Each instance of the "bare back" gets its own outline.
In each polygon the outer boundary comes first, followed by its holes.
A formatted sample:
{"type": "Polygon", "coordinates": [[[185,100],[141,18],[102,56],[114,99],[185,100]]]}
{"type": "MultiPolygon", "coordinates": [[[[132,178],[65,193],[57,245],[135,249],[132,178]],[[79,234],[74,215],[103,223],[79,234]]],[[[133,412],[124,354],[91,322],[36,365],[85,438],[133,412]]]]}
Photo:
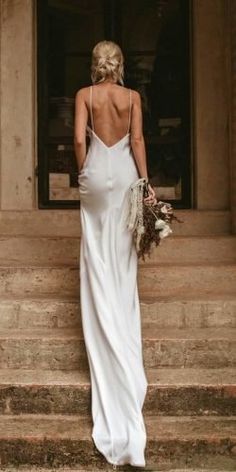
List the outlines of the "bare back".
{"type": "Polygon", "coordinates": [[[146,151],[142,127],[142,114],[141,99],[140,95],[137,91],[126,88],[110,81],[106,81],[89,87],[82,88],[76,93],[75,106],[75,116],[74,139],[76,155],[79,170],[81,168],[86,156],[86,127],[90,123],[90,127],[96,135],[108,148],[118,143],[124,137],[130,135],[129,141],[139,172],[140,176],[147,177],[146,151]]]}
{"type": "Polygon", "coordinates": [[[88,111],[88,118],[91,128],[99,138],[103,141],[105,145],[109,146],[113,145],[129,133],[131,119],[132,101],[130,89],[111,83],[104,84],[99,84],[89,87],[88,103],[86,103],[88,111]]]}

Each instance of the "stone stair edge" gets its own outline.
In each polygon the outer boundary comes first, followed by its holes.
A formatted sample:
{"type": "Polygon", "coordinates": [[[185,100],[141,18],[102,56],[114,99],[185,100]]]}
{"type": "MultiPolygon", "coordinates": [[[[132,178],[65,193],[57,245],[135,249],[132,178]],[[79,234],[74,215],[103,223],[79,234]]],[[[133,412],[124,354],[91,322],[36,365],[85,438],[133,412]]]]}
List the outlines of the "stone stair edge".
{"type": "MultiPolygon", "coordinates": [[[[0,221],[1,217],[18,215],[22,216],[23,215],[30,215],[47,216],[53,216],[51,215],[58,216],[64,215],[69,216],[73,216],[77,213],[80,214],[80,208],[68,209],[46,209],[35,208],[31,209],[23,209],[25,210],[17,209],[10,210],[6,209],[0,209],[0,221]]],[[[231,216],[231,209],[207,209],[185,208],[175,208],[174,211],[177,215],[180,214],[188,214],[193,215],[191,214],[204,215],[224,215],[231,216]]]]}
{"type": "MultiPolygon", "coordinates": [[[[4,426],[0,430],[0,442],[2,438],[7,439],[15,438],[18,436],[23,437],[25,426],[27,439],[34,438],[43,438],[50,437],[54,439],[71,435],[75,438],[90,439],[92,420],[90,415],[83,416],[74,414],[70,415],[62,414],[32,414],[10,415],[6,414],[0,416],[0,425],[4,426]],[[58,428],[62,424],[66,425],[65,430],[58,428]],[[12,432],[10,426],[13,425],[12,432]]],[[[194,415],[188,416],[161,416],[153,415],[145,418],[149,438],[166,438],[167,440],[175,438],[182,439],[186,438],[191,439],[197,438],[198,440],[212,434],[212,427],[214,427],[214,440],[221,438],[228,437],[229,433],[228,427],[233,426],[230,436],[231,440],[236,440],[236,416],[198,416],[194,415]],[[168,430],[168,426],[174,428],[174,432],[170,435],[168,430]]]]}
{"type": "MultiPolygon", "coordinates": [[[[81,234],[75,235],[62,235],[62,236],[55,234],[56,235],[51,234],[45,235],[47,234],[31,234],[27,233],[25,234],[21,233],[17,234],[18,233],[12,234],[2,233],[2,235],[0,231],[0,240],[15,239],[25,239],[29,240],[30,239],[35,240],[39,239],[46,240],[81,240],[81,234]]],[[[186,234],[176,234],[173,232],[168,238],[179,240],[178,239],[188,240],[189,239],[204,239],[208,240],[217,239],[230,239],[235,240],[236,234],[225,232],[208,234],[210,233],[186,234]]]]}
{"type": "MultiPolygon", "coordinates": [[[[0,467],[0,472],[14,472],[18,471],[27,472],[101,472],[101,469],[92,468],[88,467],[86,469],[82,468],[70,468],[66,467],[50,468],[46,468],[32,465],[31,467],[23,465],[19,465],[16,469],[14,466],[8,466],[5,468],[0,467]]],[[[227,472],[222,469],[212,469],[206,468],[208,469],[196,468],[196,467],[176,469],[171,468],[165,469],[159,468],[157,469],[146,466],[144,470],[148,472],[227,472]]],[[[235,470],[230,472],[236,472],[235,470]]],[[[119,471],[119,467],[117,470],[119,471]]],[[[126,470],[130,470],[130,468],[126,470]]],[[[143,469],[138,469],[141,470],[143,469]]]]}
{"type": "MultiPolygon", "coordinates": [[[[207,267],[211,268],[218,267],[236,267],[236,260],[228,261],[220,261],[214,262],[210,261],[202,262],[195,262],[190,261],[178,262],[149,262],[148,256],[145,261],[146,262],[141,261],[140,270],[145,270],[145,268],[167,269],[172,268],[188,268],[197,267],[195,268],[207,267]]],[[[74,263],[62,263],[54,264],[50,263],[48,264],[36,263],[32,264],[26,263],[25,265],[21,262],[14,264],[11,262],[7,262],[4,264],[0,261],[0,270],[9,269],[17,270],[22,269],[26,270],[37,269],[42,269],[57,270],[64,269],[79,270],[79,264],[74,263]]]]}
{"type": "MultiPolygon", "coordinates": [[[[236,260],[235,263],[231,263],[179,264],[163,264],[147,265],[139,267],[138,274],[138,286],[140,298],[149,296],[155,294],[157,297],[163,293],[174,296],[184,293],[194,292],[215,293],[219,291],[226,293],[231,293],[235,290],[236,282],[236,260]]],[[[75,265],[65,265],[56,267],[48,264],[43,267],[38,265],[32,266],[22,264],[19,266],[8,266],[0,267],[0,276],[2,283],[0,287],[0,292],[3,296],[7,293],[16,296],[23,293],[28,297],[39,293],[50,294],[54,296],[60,294],[60,298],[64,295],[76,297],[79,296],[80,278],[80,274],[79,267],[75,265]]]]}
{"type": "MultiPolygon", "coordinates": [[[[235,340],[236,344],[236,328],[232,327],[223,327],[225,326],[192,328],[160,327],[156,326],[154,322],[152,322],[142,325],[142,339],[150,339],[157,340],[155,339],[176,340],[202,340],[205,333],[206,340],[213,339],[217,340],[218,339],[235,340]]],[[[76,326],[72,328],[23,328],[3,328],[0,333],[0,339],[10,338],[25,339],[39,339],[43,338],[48,339],[83,339],[82,326],[76,326]]]]}
{"type": "MultiPolygon", "coordinates": [[[[37,233],[37,235],[48,236],[77,236],[80,232],[80,209],[74,209],[46,210],[42,209],[18,210],[0,210],[0,235],[20,235],[26,232],[31,235],[37,233]],[[61,221],[64,220],[64,228],[60,232],[61,221]],[[49,227],[47,229],[47,223],[49,223],[49,227]],[[43,225],[42,229],[40,225],[43,225]]],[[[197,233],[201,235],[217,234],[232,234],[232,228],[230,216],[231,214],[230,209],[217,210],[213,209],[200,210],[198,209],[175,209],[176,216],[182,218],[187,232],[190,236],[196,234],[196,223],[198,224],[197,233]]],[[[184,224],[173,221],[173,228],[174,230],[173,235],[183,232],[184,224]]]]}
{"type": "MultiPolygon", "coordinates": [[[[140,304],[145,304],[150,305],[154,304],[171,303],[169,304],[192,302],[200,303],[205,302],[211,302],[215,303],[217,301],[227,302],[230,301],[236,301],[236,289],[235,292],[214,292],[214,291],[205,293],[185,292],[173,295],[158,295],[158,297],[154,295],[144,295],[140,294],[140,304]]],[[[28,297],[25,293],[22,297],[18,294],[14,295],[1,294],[0,299],[1,303],[10,303],[8,302],[17,303],[50,303],[50,302],[54,303],[63,304],[63,303],[76,304],[80,303],[80,298],[75,296],[70,295],[66,296],[64,293],[62,296],[58,296],[58,294],[52,294],[42,293],[42,295],[36,294],[35,295],[31,294],[28,297]]]]}
{"type": "MultiPolygon", "coordinates": [[[[22,466],[20,466],[16,468],[7,467],[5,470],[0,467],[0,472],[15,472],[19,471],[22,472],[101,472],[101,469],[94,469],[89,468],[83,469],[70,469],[62,467],[60,467],[57,469],[45,469],[41,467],[36,467],[32,466],[31,468],[22,466]]],[[[221,469],[199,469],[193,468],[195,469],[162,469],[150,468],[147,466],[144,470],[147,472],[226,472],[225,470],[221,469]]],[[[129,470],[131,469],[126,469],[129,470]]]]}
{"type": "MultiPolygon", "coordinates": [[[[149,386],[153,386],[157,385],[159,388],[166,387],[172,388],[191,387],[219,387],[223,386],[228,387],[236,386],[236,369],[231,367],[219,368],[179,368],[162,367],[158,368],[145,368],[149,386]]],[[[23,386],[28,387],[32,386],[47,387],[60,387],[64,386],[73,387],[90,386],[90,378],[89,371],[81,370],[75,370],[67,371],[63,370],[23,369],[0,369],[0,389],[9,386],[23,386]]]]}

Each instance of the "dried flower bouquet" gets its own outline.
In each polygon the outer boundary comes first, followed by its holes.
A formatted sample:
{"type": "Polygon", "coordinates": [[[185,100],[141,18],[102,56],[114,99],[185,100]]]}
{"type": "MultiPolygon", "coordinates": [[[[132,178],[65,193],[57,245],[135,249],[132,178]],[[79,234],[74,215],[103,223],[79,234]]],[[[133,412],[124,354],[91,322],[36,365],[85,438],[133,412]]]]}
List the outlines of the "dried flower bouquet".
{"type": "Polygon", "coordinates": [[[147,185],[147,179],[141,178],[130,187],[130,194],[129,192],[130,201],[129,214],[127,223],[129,231],[132,231],[135,245],[137,251],[138,257],[144,260],[147,254],[150,258],[152,247],[160,245],[161,240],[170,235],[173,231],[170,226],[173,220],[180,222],[184,222],[182,220],[178,219],[174,213],[174,210],[171,204],[160,200],[156,203],[152,205],[144,203],[144,191],[147,185]]]}

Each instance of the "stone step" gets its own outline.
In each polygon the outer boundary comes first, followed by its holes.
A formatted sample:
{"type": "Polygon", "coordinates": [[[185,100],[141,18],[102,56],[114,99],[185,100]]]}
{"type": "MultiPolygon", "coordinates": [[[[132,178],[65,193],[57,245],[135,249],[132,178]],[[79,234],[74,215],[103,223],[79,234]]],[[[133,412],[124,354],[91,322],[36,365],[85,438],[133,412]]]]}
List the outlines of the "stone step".
{"type": "MultiPolygon", "coordinates": [[[[153,296],[158,297],[164,294],[166,296],[178,296],[178,298],[185,294],[202,292],[200,294],[215,293],[231,293],[235,291],[236,283],[236,264],[214,263],[216,264],[174,264],[164,264],[154,265],[140,267],[138,277],[139,291],[141,296],[153,296]]],[[[12,295],[14,298],[18,296],[37,296],[38,293],[46,295],[56,295],[60,294],[60,297],[70,296],[74,297],[79,296],[79,270],[77,266],[63,266],[59,267],[37,266],[29,267],[0,267],[0,296],[8,296],[12,295]]]]}
{"type": "MultiPolygon", "coordinates": [[[[180,298],[162,297],[155,297],[141,298],[141,319],[143,323],[153,322],[159,327],[167,327],[186,328],[190,327],[201,328],[222,326],[229,327],[236,327],[236,293],[228,294],[206,294],[204,295],[196,293],[194,299],[193,295],[180,298]]],[[[69,328],[81,325],[80,312],[80,304],[78,299],[66,299],[62,300],[54,298],[40,297],[36,298],[17,298],[13,299],[1,298],[0,309],[0,329],[19,328],[17,329],[32,328],[69,328]]]]}
{"type": "MultiPolygon", "coordinates": [[[[6,211],[0,211],[0,235],[19,235],[48,236],[50,235],[63,237],[64,236],[78,236],[80,233],[80,213],[78,209],[74,210],[48,210],[38,210],[13,211],[15,210],[6,211]]],[[[198,210],[194,209],[178,210],[176,208],[175,213],[178,218],[184,221],[184,223],[173,222],[173,229],[176,235],[218,234],[231,233],[231,222],[230,211],[226,210],[198,210]]]]}
{"type": "Polygon", "coordinates": [[[140,267],[138,278],[140,292],[147,296],[153,296],[154,292],[157,297],[162,293],[169,296],[180,296],[190,292],[206,294],[213,291],[227,293],[235,291],[236,283],[236,265],[230,264],[218,263],[212,264],[208,263],[196,265],[197,264],[178,264],[174,265],[165,263],[165,264],[154,265],[147,267],[140,267]]]}
{"type": "MultiPolygon", "coordinates": [[[[236,365],[236,329],[230,328],[208,328],[204,329],[190,328],[186,329],[158,328],[153,324],[144,327],[142,332],[145,368],[168,367],[194,367],[215,368],[232,367],[236,365]]],[[[41,369],[66,370],[87,369],[87,360],[82,331],[78,328],[64,328],[62,329],[47,329],[1,330],[0,335],[0,368],[4,369],[9,368],[41,369]]]]}
{"type": "MultiPolygon", "coordinates": [[[[11,265],[38,265],[43,264],[56,266],[63,264],[74,265],[79,264],[80,238],[76,237],[63,237],[59,236],[55,237],[49,237],[1,236],[0,241],[0,266],[11,265]]],[[[159,246],[152,251],[151,258],[147,257],[145,262],[157,263],[164,263],[195,262],[199,263],[207,261],[210,262],[236,262],[236,236],[230,235],[190,236],[178,236],[172,235],[161,242],[159,246]]],[[[145,263],[140,259],[140,266],[145,263]]]]}
{"type": "MultiPolygon", "coordinates": [[[[96,449],[91,438],[91,429],[92,423],[90,417],[83,417],[76,415],[1,415],[0,420],[0,445],[1,467],[18,466],[22,465],[31,466],[54,467],[58,468],[63,467],[81,468],[94,467],[101,470],[110,470],[111,466],[96,449]]],[[[148,467],[155,469],[162,468],[184,468],[188,467],[217,468],[226,471],[235,470],[236,460],[236,417],[196,417],[154,416],[145,418],[147,433],[147,445],[145,454],[148,467]]],[[[119,470],[127,470],[127,467],[119,467],[119,470]]]]}
{"type": "MultiPolygon", "coordinates": [[[[148,389],[144,405],[144,416],[157,415],[178,416],[201,415],[222,415],[227,416],[234,415],[236,410],[236,369],[232,368],[218,369],[212,369],[186,368],[182,369],[161,368],[157,369],[147,369],[148,389]]],[[[91,414],[90,407],[91,396],[90,387],[90,377],[88,371],[68,371],[4,369],[0,371],[0,414],[70,414],[87,415],[91,414]]]]}
{"type": "MultiPolygon", "coordinates": [[[[23,465],[16,468],[12,467],[9,468],[7,467],[3,469],[0,468],[0,471],[9,472],[20,472],[18,471],[25,472],[97,472],[102,470],[93,467],[87,466],[85,470],[82,466],[82,468],[67,468],[63,467],[57,468],[49,468],[35,467],[33,466],[29,468],[23,465]]],[[[213,469],[197,468],[171,469],[169,467],[164,470],[156,469],[155,465],[150,467],[146,466],[145,469],[140,468],[135,471],[140,470],[144,470],[150,472],[225,472],[225,470],[213,469]]],[[[116,470],[122,470],[127,472],[128,471],[135,470],[134,467],[130,468],[128,465],[125,469],[120,467],[116,470]]]]}

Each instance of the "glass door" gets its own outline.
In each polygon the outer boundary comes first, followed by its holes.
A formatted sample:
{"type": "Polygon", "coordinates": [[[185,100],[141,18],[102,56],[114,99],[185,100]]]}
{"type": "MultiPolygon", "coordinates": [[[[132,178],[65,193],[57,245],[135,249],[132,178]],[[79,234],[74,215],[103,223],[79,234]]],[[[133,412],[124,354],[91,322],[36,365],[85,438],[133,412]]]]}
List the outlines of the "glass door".
{"type": "Polygon", "coordinates": [[[191,208],[191,127],[190,104],[191,100],[190,79],[191,75],[190,46],[190,5],[188,0],[66,0],[39,0],[38,5],[38,158],[39,202],[40,208],[79,208],[79,187],[77,181],[77,169],[73,146],[74,99],[77,89],[91,84],[90,73],[91,50],[98,41],[105,39],[112,39],[121,46],[125,57],[125,86],[138,90],[141,94],[144,122],[144,134],[147,149],[149,176],[159,198],[171,202],[175,208],[191,208]]]}

